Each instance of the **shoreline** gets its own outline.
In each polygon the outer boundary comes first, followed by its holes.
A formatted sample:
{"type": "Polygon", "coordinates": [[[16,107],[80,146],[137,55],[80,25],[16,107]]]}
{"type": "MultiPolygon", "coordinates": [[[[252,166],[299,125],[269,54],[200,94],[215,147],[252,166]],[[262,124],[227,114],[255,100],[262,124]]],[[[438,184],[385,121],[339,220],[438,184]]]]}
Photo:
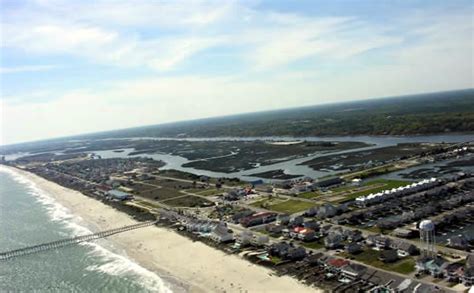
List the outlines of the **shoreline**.
{"type": "MultiPolygon", "coordinates": [[[[155,226],[151,226],[108,237],[107,240],[118,247],[128,257],[141,266],[155,273],[166,282],[168,287],[179,290],[179,288],[173,288],[173,283],[183,291],[200,293],[207,292],[324,292],[320,289],[307,286],[288,276],[276,277],[271,269],[256,265],[235,255],[229,255],[198,241],[194,241],[168,229],[155,226]]],[[[136,223],[130,216],[98,201],[88,197],[77,191],[63,187],[27,171],[12,167],[5,167],[17,173],[31,181],[62,205],[70,210],[72,214],[80,217],[88,224],[96,230],[104,230],[136,223]]]]}

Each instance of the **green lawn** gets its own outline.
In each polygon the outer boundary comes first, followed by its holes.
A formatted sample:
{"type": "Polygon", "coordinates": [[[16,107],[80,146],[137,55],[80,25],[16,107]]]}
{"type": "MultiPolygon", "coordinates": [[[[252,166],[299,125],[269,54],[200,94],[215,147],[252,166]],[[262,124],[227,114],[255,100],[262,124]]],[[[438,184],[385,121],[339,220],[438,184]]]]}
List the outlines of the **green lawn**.
{"type": "Polygon", "coordinates": [[[223,193],[223,190],[221,189],[214,189],[215,188],[206,190],[202,191],[196,193],[203,196],[211,196],[218,195],[223,193]]]}
{"type": "Polygon", "coordinates": [[[415,271],[415,260],[411,259],[408,259],[400,261],[392,266],[391,270],[402,274],[409,274],[415,271]]]}
{"type": "Polygon", "coordinates": [[[333,192],[337,192],[348,191],[352,189],[353,189],[357,188],[355,186],[351,186],[345,185],[346,186],[342,186],[330,189],[333,192]]]}
{"type": "Polygon", "coordinates": [[[369,249],[355,255],[351,255],[354,259],[363,263],[379,268],[404,274],[409,274],[415,271],[415,260],[411,257],[407,257],[398,261],[394,263],[384,263],[378,259],[381,252],[369,249]]]}
{"type": "Polygon", "coordinates": [[[175,207],[201,207],[205,205],[212,205],[212,202],[202,198],[190,195],[186,196],[165,200],[163,202],[164,204],[169,205],[175,207]]]}
{"type": "Polygon", "coordinates": [[[306,192],[298,194],[298,197],[308,199],[310,199],[318,197],[321,195],[319,192],[306,192]]]}
{"type": "Polygon", "coordinates": [[[265,199],[253,203],[250,205],[257,207],[263,208],[274,211],[278,212],[291,214],[303,211],[315,206],[315,204],[307,202],[292,199],[283,201],[278,199],[278,200],[273,199],[271,200],[265,199]]]}
{"type": "Polygon", "coordinates": [[[302,242],[301,245],[307,248],[314,249],[319,249],[324,248],[324,244],[320,241],[316,241],[314,242],[302,242]]]}
{"type": "Polygon", "coordinates": [[[291,214],[302,211],[306,210],[316,205],[312,204],[314,203],[310,203],[296,200],[287,200],[287,201],[275,204],[268,207],[272,210],[279,212],[291,214]]]}

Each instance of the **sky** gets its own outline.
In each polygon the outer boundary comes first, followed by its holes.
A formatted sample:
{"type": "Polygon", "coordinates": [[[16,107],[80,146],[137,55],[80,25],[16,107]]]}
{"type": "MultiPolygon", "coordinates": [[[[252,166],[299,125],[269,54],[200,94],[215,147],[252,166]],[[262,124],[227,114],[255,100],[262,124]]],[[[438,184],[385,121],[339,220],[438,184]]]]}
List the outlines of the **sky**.
{"type": "Polygon", "coordinates": [[[459,89],[473,88],[473,2],[459,0],[376,0],[224,1],[164,1],[142,0],[126,1],[0,0],[0,144],[6,144],[93,132],[191,119],[370,98],[459,89]]]}

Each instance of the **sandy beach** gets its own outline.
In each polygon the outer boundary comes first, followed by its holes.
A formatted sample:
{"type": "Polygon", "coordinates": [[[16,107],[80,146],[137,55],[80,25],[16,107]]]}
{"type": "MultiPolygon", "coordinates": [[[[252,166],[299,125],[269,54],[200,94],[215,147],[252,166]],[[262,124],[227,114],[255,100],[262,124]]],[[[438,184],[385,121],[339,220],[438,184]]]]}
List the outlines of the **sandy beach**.
{"type": "MultiPolygon", "coordinates": [[[[190,292],[323,292],[318,289],[309,287],[290,277],[286,276],[280,277],[273,275],[271,270],[251,263],[235,255],[228,255],[218,250],[199,242],[195,242],[172,231],[166,229],[153,226],[115,235],[108,239],[125,251],[128,257],[147,269],[155,272],[162,277],[165,273],[165,279],[174,279],[190,292]]],[[[16,172],[31,180],[41,189],[46,192],[74,214],[82,218],[88,225],[97,230],[103,230],[137,223],[131,217],[80,193],[44,179],[31,173],[12,168],[16,172]]]]}

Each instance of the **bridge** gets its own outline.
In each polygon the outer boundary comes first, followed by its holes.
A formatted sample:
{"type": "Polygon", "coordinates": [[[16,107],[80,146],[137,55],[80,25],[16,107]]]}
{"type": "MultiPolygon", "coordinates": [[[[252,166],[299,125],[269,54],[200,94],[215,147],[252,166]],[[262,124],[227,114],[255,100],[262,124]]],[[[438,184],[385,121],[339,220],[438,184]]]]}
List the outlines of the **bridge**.
{"type": "Polygon", "coordinates": [[[0,261],[3,261],[22,256],[41,252],[67,246],[76,245],[83,242],[91,241],[110,236],[116,234],[149,226],[153,225],[158,221],[148,221],[135,224],[112,229],[89,234],[59,240],[40,244],[3,252],[0,252],[0,261]]]}

